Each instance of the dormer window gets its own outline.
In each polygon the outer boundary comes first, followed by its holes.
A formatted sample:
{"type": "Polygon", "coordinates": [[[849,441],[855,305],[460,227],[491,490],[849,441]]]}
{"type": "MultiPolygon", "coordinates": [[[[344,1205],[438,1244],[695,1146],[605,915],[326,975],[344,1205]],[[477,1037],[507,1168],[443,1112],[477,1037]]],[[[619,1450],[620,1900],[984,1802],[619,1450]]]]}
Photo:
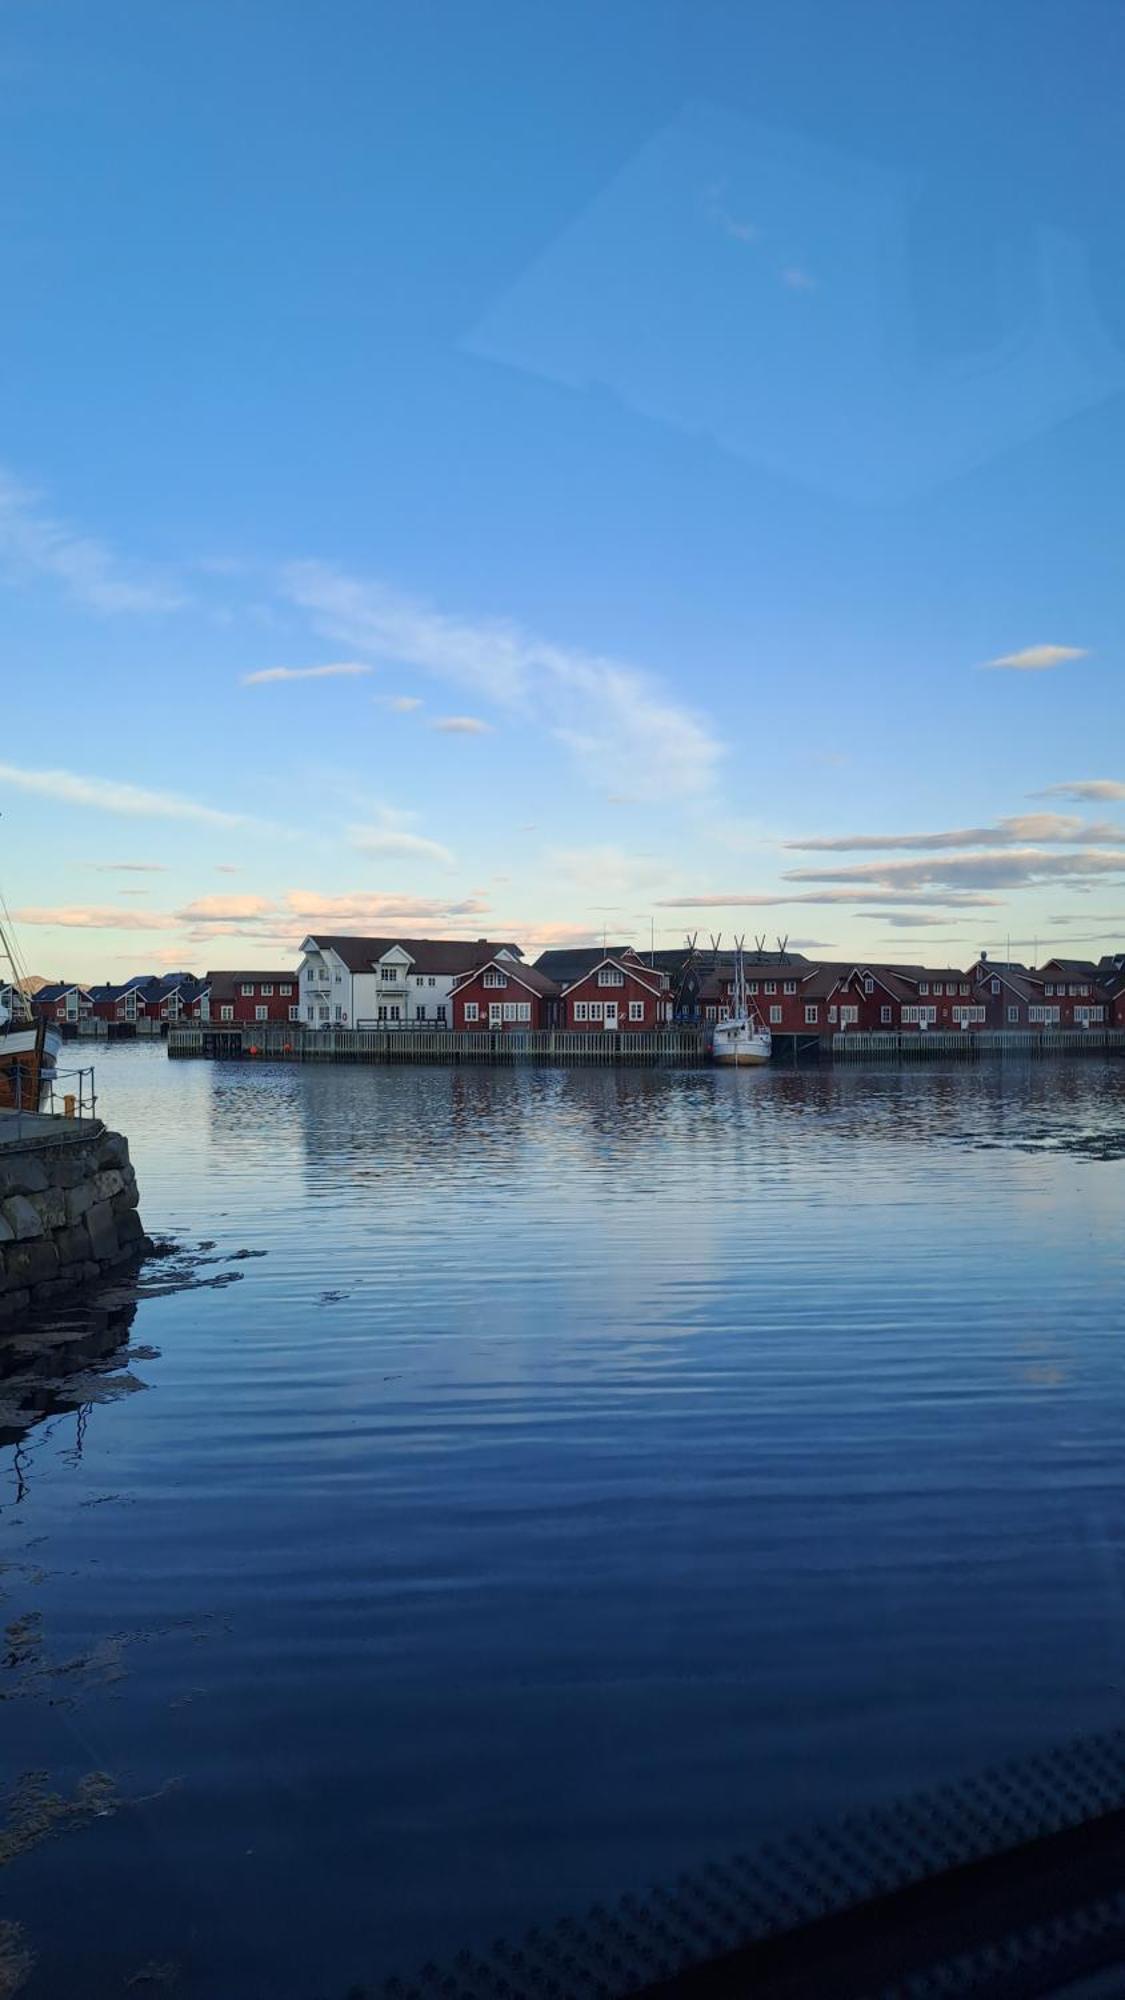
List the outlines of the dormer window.
{"type": "Polygon", "coordinates": [[[920,982],[918,990],[920,994],[926,995],[928,996],[930,988],[928,982],[920,982]]]}
{"type": "Polygon", "coordinates": [[[495,967],[489,967],[483,975],[483,986],[490,988],[506,988],[508,983],[507,976],[495,967]]]}
{"type": "Polygon", "coordinates": [[[599,987],[621,986],[626,982],[623,972],[615,966],[603,966],[598,973],[598,982],[599,987]]]}
{"type": "Polygon", "coordinates": [[[874,978],[870,975],[865,975],[863,981],[863,988],[865,995],[869,996],[873,994],[874,990],[874,978]]]}
{"type": "Polygon", "coordinates": [[[392,982],[398,980],[398,967],[393,965],[385,965],[380,968],[380,975],[382,979],[392,982]]]}

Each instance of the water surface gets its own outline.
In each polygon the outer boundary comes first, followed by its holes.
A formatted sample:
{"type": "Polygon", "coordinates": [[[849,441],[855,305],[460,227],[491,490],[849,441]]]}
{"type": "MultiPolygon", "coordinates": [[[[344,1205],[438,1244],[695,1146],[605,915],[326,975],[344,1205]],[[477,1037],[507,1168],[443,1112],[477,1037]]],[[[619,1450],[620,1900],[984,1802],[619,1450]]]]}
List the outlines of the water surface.
{"type": "Polygon", "coordinates": [[[28,2000],[116,1997],[145,1964],[177,1969],[176,2000],[316,2000],[680,1870],[749,1839],[1121,1718],[1125,1704],[1125,1064],[1093,1057],[1046,1064],[710,1073],[263,1067],[168,1063],[161,1048],[117,1046],[97,1057],[102,1112],[130,1135],[148,1230],[208,1249],[197,1275],[240,1281],[141,1301],[130,1330],[138,1392],[47,1418],[0,1458],[7,1666],[0,1670],[2,1780],[39,1770],[63,1799],[91,1772],[107,1772],[127,1808],[92,1812],[10,1862],[4,1902],[38,1956],[28,2000]]]}

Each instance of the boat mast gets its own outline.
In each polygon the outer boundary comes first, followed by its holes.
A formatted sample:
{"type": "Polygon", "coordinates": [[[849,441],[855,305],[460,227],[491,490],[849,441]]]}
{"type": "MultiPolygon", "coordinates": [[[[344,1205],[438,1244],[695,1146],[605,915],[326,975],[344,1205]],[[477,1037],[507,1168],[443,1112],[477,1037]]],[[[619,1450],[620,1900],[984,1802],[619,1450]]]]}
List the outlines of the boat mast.
{"type": "Polygon", "coordinates": [[[745,934],[735,937],[733,1008],[734,1018],[741,1021],[747,1018],[747,1002],[744,957],[745,934]]]}

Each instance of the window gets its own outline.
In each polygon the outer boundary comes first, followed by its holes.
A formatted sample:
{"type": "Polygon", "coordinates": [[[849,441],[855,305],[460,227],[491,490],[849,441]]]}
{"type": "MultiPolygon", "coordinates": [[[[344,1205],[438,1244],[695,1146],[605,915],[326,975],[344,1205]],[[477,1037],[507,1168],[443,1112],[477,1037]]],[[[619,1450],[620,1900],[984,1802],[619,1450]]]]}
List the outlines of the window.
{"type": "Polygon", "coordinates": [[[335,983],[338,984],[342,983],[342,973],[338,970],[334,974],[335,983]]]}
{"type": "Polygon", "coordinates": [[[438,1003],[436,1008],[437,1022],[440,1025],[445,1025],[447,1018],[447,1012],[445,1003],[438,1003]]]}
{"type": "Polygon", "coordinates": [[[625,982],[625,975],[615,966],[604,966],[599,969],[598,976],[598,987],[622,986],[625,982]]]}
{"type": "Polygon", "coordinates": [[[986,1017],[986,1008],[982,1005],[962,1005],[953,1007],[952,1017],[955,1024],[963,1025],[983,1022],[986,1017]]]}
{"type": "Polygon", "coordinates": [[[1088,996],[1089,990],[1088,985],[1081,985],[1078,989],[1079,994],[1083,997],[1088,996]]]}
{"type": "Polygon", "coordinates": [[[477,1002],[473,1001],[467,1001],[464,1006],[464,1017],[466,1024],[478,1022],[479,1017],[479,1007],[477,1002]]]}
{"type": "Polygon", "coordinates": [[[1102,1022],[1104,1018],[1104,1008],[1099,1005],[1078,1005],[1074,1011],[1075,1019],[1078,1024],[1089,1025],[1102,1022]]]}
{"type": "Polygon", "coordinates": [[[263,1005],[256,1005],[255,1010],[255,1017],[256,1021],[267,1021],[269,1017],[269,1010],[267,1006],[263,1005]]]}
{"type": "Polygon", "coordinates": [[[804,1014],[805,1024],[810,1026],[819,1024],[819,1009],[817,1004],[813,1003],[809,1003],[805,1005],[804,1014]]]}
{"type": "Polygon", "coordinates": [[[858,1022],[858,1007],[854,1005],[847,1005],[841,1004],[839,1011],[840,1023],[841,1027],[858,1022]]]}
{"type": "Polygon", "coordinates": [[[868,975],[863,978],[863,989],[866,996],[872,995],[874,991],[874,980],[872,976],[868,975]]]}
{"type": "Polygon", "coordinates": [[[634,1023],[644,1023],[644,1000],[629,1000],[629,1020],[634,1023]]]}
{"type": "Polygon", "coordinates": [[[483,978],[483,985],[487,988],[506,988],[508,983],[507,976],[496,968],[490,968],[485,971],[483,978]]]}
{"type": "Polygon", "coordinates": [[[341,1024],[344,1018],[343,1007],[337,1002],[335,1009],[335,1020],[337,1024],[341,1024]]]}
{"type": "Polygon", "coordinates": [[[1000,991],[1000,982],[998,978],[993,978],[990,982],[990,990],[993,995],[998,995],[1000,991]]]}
{"type": "Polygon", "coordinates": [[[424,1003],[416,1004],[416,1019],[420,1022],[424,1022],[426,1018],[426,1008],[424,1003]]]}
{"type": "MultiPolygon", "coordinates": [[[[381,1023],[386,1023],[388,1017],[388,1013],[386,1004],[379,1004],[377,1008],[377,1020],[381,1023]]],[[[326,1013],[328,1010],[322,1010],[326,1013]]]]}
{"type": "Polygon", "coordinates": [[[881,1025],[888,1026],[892,1024],[892,1009],[890,1005],[882,1005],[880,1010],[881,1025]]]}
{"type": "Polygon", "coordinates": [[[1018,1024],[1019,1020],[1019,1009],[1018,1005],[1013,1004],[1008,1006],[1007,1011],[1007,1017],[1009,1024],[1018,1024]]]}
{"type": "Polygon", "coordinates": [[[765,982],[764,990],[767,995],[771,995],[775,994],[777,989],[776,982],[765,982]]]}
{"type": "Polygon", "coordinates": [[[380,979],[386,982],[396,982],[398,978],[398,968],[395,966],[380,966],[380,979]]]}
{"type": "Polygon", "coordinates": [[[904,1025],[929,1025],[937,1022],[937,1010],[934,1006],[904,1005],[902,1009],[902,1020],[904,1025]]]}
{"type": "Polygon", "coordinates": [[[502,1020],[505,1022],[514,1022],[517,1017],[517,1002],[504,1002],[502,1005],[502,1020]]]}
{"type": "Polygon", "coordinates": [[[243,997],[253,997],[254,989],[253,983],[243,983],[240,990],[243,997]]]}
{"type": "Polygon", "coordinates": [[[274,993],[274,985],[271,983],[263,983],[260,988],[262,998],[273,997],[274,993]]]}
{"type": "Polygon", "coordinates": [[[323,1024],[327,1023],[329,1019],[329,1010],[328,1005],[324,1003],[320,1003],[318,1010],[320,1023],[323,1024]]]}
{"type": "Polygon", "coordinates": [[[530,1002],[519,1002],[517,1005],[517,1020],[522,1023],[530,1023],[531,1017],[531,1006],[530,1002]]]}
{"type": "Polygon", "coordinates": [[[575,1024],[585,1023],[588,1019],[588,1003],[584,1002],[574,1002],[574,1018],[575,1024]]]}
{"type": "Polygon", "coordinates": [[[835,1024],[837,1020],[837,1009],[836,1005],[830,1005],[827,1010],[827,1017],[829,1024],[835,1024]]]}
{"type": "Polygon", "coordinates": [[[299,1005],[291,1004],[288,1010],[288,1018],[291,1023],[299,1022],[300,1016],[300,1010],[299,1005]]]}
{"type": "Polygon", "coordinates": [[[797,985],[795,980],[788,980],[783,983],[783,992],[786,994],[795,994],[797,989],[797,985]]]}
{"type": "Polygon", "coordinates": [[[1057,1025],[1060,1018],[1060,1010],[1058,1006],[1031,1005],[1028,1009],[1028,1022],[1043,1025],[1057,1025]]]}
{"type": "Polygon", "coordinates": [[[783,1008],[778,1004],[770,1005],[769,1011],[770,1025],[781,1025],[783,1008]]]}
{"type": "Polygon", "coordinates": [[[918,990],[920,994],[928,995],[930,991],[928,982],[920,982],[918,990]]]}
{"type": "Polygon", "coordinates": [[[1046,996],[1053,996],[1055,989],[1053,984],[1047,984],[1044,988],[1044,992],[1046,996]]]}
{"type": "Polygon", "coordinates": [[[401,1009],[398,1003],[392,1003],[390,1007],[390,1021],[397,1024],[401,1019],[401,1009]]]}
{"type": "Polygon", "coordinates": [[[292,994],[293,988],[291,983],[284,983],[278,986],[279,996],[289,998],[292,994]]]}
{"type": "Polygon", "coordinates": [[[226,1021],[233,1020],[234,1014],[234,1009],[232,1004],[222,1004],[220,1007],[220,1019],[226,1021]]]}
{"type": "Polygon", "coordinates": [[[944,986],[940,982],[933,985],[933,994],[936,996],[942,996],[944,992],[944,986]]]}
{"type": "MultiPolygon", "coordinates": [[[[757,981],[748,983],[747,991],[749,995],[756,996],[759,991],[759,985],[757,981]]],[[[730,990],[728,985],[728,991],[730,990]]]]}

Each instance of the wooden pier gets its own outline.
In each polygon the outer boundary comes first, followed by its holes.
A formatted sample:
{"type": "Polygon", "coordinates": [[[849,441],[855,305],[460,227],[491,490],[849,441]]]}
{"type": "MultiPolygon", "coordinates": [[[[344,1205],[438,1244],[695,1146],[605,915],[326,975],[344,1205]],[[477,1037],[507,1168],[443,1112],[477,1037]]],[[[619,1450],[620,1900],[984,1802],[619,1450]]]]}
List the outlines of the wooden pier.
{"type": "Polygon", "coordinates": [[[696,1027],[669,1026],[648,1032],[587,1032],[568,1030],[457,1031],[437,1028],[363,1029],[329,1028],[308,1030],[289,1024],[195,1023],[170,1027],[167,1040],[168,1057],[313,1062],[584,1065],[613,1066],[696,1066],[707,1060],[707,1031],[696,1027]]]}
{"type": "MultiPolygon", "coordinates": [[[[332,1027],[312,1030],[285,1023],[246,1024],[197,1022],[169,1026],[166,1048],[169,1058],[387,1064],[495,1064],[699,1067],[709,1062],[709,1029],[672,1024],[652,1031],[500,1030],[458,1031],[440,1028],[350,1029],[332,1027]]],[[[1125,1028],[994,1030],[907,1032],[890,1030],[799,1035],[774,1031],[774,1063],[944,1060],[973,1061],[988,1057],[1039,1057],[1112,1051],[1125,1056],[1125,1028]]]]}
{"type": "Polygon", "coordinates": [[[1032,1058],[1066,1054],[1085,1054],[1112,1051],[1125,1055],[1125,1029],[1098,1027],[1072,1029],[930,1030],[923,1033],[887,1030],[834,1032],[829,1041],[832,1061],[887,1059],[898,1061],[949,1059],[968,1061],[994,1056],[1032,1058]]]}

